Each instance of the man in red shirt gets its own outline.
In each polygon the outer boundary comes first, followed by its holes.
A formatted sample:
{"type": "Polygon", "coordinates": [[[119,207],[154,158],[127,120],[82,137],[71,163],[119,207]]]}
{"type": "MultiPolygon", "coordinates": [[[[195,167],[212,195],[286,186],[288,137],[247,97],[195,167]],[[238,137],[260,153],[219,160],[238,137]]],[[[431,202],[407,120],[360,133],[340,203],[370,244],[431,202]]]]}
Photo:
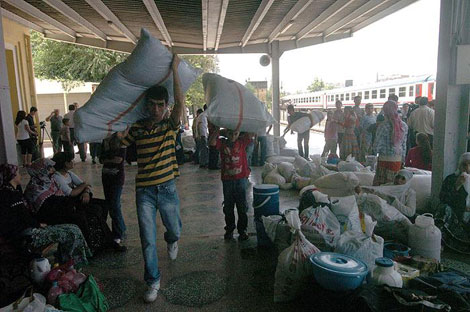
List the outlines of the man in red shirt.
{"type": "Polygon", "coordinates": [[[248,220],[247,214],[248,206],[246,198],[246,189],[250,172],[247,160],[246,149],[247,145],[251,142],[252,135],[246,133],[240,135],[238,131],[227,130],[220,133],[225,134],[227,138],[218,138],[216,146],[220,153],[221,157],[221,177],[223,185],[224,203],[223,211],[225,216],[225,222],[226,222],[224,239],[228,240],[233,238],[233,232],[236,227],[239,234],[238,240],[242,241],[249,239],[246,233],[248,220]],[[237,207],[238,218],[237,227],[235,224],[235,217],[234,213],[235,203],[237,207]]]}

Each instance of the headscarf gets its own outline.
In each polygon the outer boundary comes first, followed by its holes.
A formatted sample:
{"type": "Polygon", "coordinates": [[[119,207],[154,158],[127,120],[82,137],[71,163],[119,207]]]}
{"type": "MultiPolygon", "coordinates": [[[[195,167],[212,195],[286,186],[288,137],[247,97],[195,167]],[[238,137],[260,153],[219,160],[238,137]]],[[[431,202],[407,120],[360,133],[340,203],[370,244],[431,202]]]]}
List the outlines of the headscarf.
{"type": "Polygon", "coordinates": [[[410,182],[410,181],[413,177],[413,173],[411,171],[404,169],[400,170],[396,175],[398,175],[404,178],[405,178],[406,182],[406,183],[410,182]]]}
{"type": "Polygon", "coordinates": [[[470,161],[470,152],[464,152],[460,157],[458,162],[458,166],[455,173],[456,175],[460,175],[462,173],[461,169],[462,163],[466,161],[470,161]]]}
{"type": "Polygon", "coordinates": [[[10,164],[1,164],[0,167],[0,187],[2,187],[9,186],[9,182],[15,177],[18,171],[18,166],[10,164]]]}
{"type": "Polygon", "coordinates": [[[389,100],[383,105],[383,109],[385,117],[391,122],[393,130],[392,135],[392,141],[394,146],[396,146],[400,143],[402,139],[404,134],[404,130],[402,127],[402,122],[400,117],[398,113],[398,106],[396,102],[391,100],[389,100]]]}
{"type": "Polygon", "coordinates": [[[31,208],[33,213],[37,213],[46,199],[53,195],[57,195],[62,196],[63,194],[55,181],[49,176],[49,171],[55,164],[53,160],[42,158],[44,159],[39,159],[32,163],[32,165],[27,168],[28,173],[31,177],[31,179],[27,186],[24,194],[26,199],[32,206],[31,208]]]}
{"type": "Polygon", "coordinates": [[[470,175],[465,172],[462,172],[461,169],[462,164],[466,161],[470,161],[470,152],[466,152],[461,155],[459,159],[458,166],[458,167],[455,173],[459,176],[462,175],[465,177],[465,182],[463,185],[464,188],[467,193],[466,202],[466,207],[470,207],[470,175]]]}

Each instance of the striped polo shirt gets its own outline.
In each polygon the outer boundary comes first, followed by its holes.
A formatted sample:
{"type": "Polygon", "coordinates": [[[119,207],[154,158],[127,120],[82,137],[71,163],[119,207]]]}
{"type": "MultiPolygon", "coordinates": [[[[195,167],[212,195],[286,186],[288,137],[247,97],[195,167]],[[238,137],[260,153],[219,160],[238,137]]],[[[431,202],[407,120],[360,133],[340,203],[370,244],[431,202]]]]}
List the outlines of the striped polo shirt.
{"type": "Polygon", "coordinates": [[[135,142],[137,151],[138,172],[136,178],[136,187],[146,187],[158,185],[173,179],[179,175],[179,171],[175,151],[177,132],[179,128],[178,125],[174,125],[171,119],[167,119],[153,125],[149,120],[138,121],[132,125],[127,136],[121,142],[127,146],[135,142]]]}

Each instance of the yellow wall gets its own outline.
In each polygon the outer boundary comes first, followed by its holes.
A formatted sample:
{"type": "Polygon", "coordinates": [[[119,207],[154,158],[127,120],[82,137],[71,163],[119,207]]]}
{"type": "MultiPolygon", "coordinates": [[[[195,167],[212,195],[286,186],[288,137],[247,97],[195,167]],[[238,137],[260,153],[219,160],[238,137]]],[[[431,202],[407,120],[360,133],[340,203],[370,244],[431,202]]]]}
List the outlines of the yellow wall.
{"type": "MultiPolygon", "coordinates": [[[[16,86],[16,80],[15,85],[19,90],[21,101],[23,104],[23,110],[29,112],[29,108],[32,106],[37,106],[36,93],[34,83],[34,73],[32,65],[31,49],[30,44],[30,33],[29,29],[4,17],[2,18],[3,24],[4,40],[6,45],[10,44],[14,46],[16,53],[17,70],[19,74],[17,80],[20,85],[16,86]]],[[[16,92],[12,99],[12,109],[15,117],[18,110],[18,101],[17,96],[18,92],[16,92]]],[[[7,51],[7,65],[9,72],[13,65],[12,63],[14,54],[8,51],[8,47],[6,47],[7,51]]],[[[14,91],[12,87],[12,94],[14,91]]]]}

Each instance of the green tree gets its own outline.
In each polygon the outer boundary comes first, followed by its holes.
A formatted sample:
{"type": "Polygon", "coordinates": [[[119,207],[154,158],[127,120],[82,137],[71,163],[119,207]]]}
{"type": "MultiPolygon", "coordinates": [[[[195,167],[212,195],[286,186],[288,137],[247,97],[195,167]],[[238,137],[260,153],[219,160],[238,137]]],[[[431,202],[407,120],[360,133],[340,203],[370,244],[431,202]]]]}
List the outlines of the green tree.
{"type": "Polygon", "coordinates": [[[330,83],[326,83],[321,79],[317,77],[315,77],[313,82],[307,87],[307,89],[309,92],[313,92],[325,90],[329,90],[334,88],[334,85],[330,83]]]}
{"type": "MultiPolygon", "coordinates": [[[[55,80],[60,81],[66,91],[85,82],[101,82],[107,74],[113,67],[122,62],[127,58],[128,54],[93,48],[45,39],[42,35],[32,30],[31,34],[32,50],[35,74],[37,78],[55,80]]],[[[193,66],[202,70],[202,72],[218,72],[218,67],[217,58],[213,55],[204,56],[200,55],[190,55],[181,57],[193,66]]],[[[188,106],[202,107],[204,103],[204,91],[203,89],[201,75],[187,92],[186,97],[188,106]]]]}
{"type": "Polygon", "coordinates": [[[45,39],[41,34],[31,31],[32,53],[34,64],[35,76],[42,79],[47,79],[60,81],[66,91],[85,82],[99,82],[104,78],[111,68],[127,59],[128,54],[93,48],[45,39]]]}
{"type": "Polygon", "coordinates": [[[245,87],[249,90],[254,94],[256,95],[256,89],[250,81],[248,80],[247,82],[246,80],[245,87]]]}

